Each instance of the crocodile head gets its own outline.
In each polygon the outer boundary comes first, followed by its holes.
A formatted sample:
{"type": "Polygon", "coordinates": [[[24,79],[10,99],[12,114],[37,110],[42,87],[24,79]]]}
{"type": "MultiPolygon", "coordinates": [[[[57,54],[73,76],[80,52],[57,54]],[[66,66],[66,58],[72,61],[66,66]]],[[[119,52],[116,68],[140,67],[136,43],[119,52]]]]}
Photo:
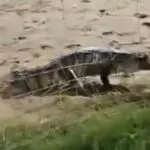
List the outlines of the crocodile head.
{"type": "Polygon", "coordinates": [[[135,58],[138,63],[138,68],[141,70],[150,70],[150,59],[148,54],[144,54],[144,55],[139,54],[135,56],[135,58]]]}
{"type": "Polygon", "coordinates": [[[117,53],[115,59],[113,61],[114,65],[116,68],[116,72],[124,72],[129,73],[133,72],[132,73],[139,70],[150,70],[150,61],[149,56],[148,54],[138,53],[117,53]]]}

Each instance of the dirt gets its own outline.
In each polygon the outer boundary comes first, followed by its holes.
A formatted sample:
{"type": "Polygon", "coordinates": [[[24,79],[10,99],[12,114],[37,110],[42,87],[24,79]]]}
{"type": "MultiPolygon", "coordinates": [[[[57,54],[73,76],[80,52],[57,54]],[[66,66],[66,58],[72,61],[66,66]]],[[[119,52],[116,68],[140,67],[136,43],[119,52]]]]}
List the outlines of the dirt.
{"type": "MultiPolygon", "coordinates": [[[[77,47],[92,46],[113,46],[117,48],[127,49],[133,52],[143,51],[148,53],[150,50],[150,12],[149,10],[150,0],[143,0],[140,2],[128,0],[75,0],[72,1],[68,0],[64,0],[63,2],[54,0],[28,0],[24,1],[14,0],[0,0],[0,71],[1,69],[0,76],[1,77],[8,73],[11,68],[19,66],[29,68],[43,65],[49,62],[49,60],[59,55],[72,51],[77,47]]],[[[49,102],[52,97],[47,97],[43,98],[37,97],[29,97],[20,101],[16,100],[0,100],[0,120],[2,120],[14,117],[20,114],[24,114],[28,108],[32,109],[34,107],[39,106],[43,106],[45,102],[49,102]]],[[[35,117],[37,120],[40,116],[40,113],[29,113],[32,121],[35,117]]],[[[148,78],[139,73],[139,78],[144,77],[139,81],[147,83],[148,78]],[[146,82],[142,79],[147,79],[146,82]]],[[[44,112],[44,107],[41,108],[44,112]]]]}

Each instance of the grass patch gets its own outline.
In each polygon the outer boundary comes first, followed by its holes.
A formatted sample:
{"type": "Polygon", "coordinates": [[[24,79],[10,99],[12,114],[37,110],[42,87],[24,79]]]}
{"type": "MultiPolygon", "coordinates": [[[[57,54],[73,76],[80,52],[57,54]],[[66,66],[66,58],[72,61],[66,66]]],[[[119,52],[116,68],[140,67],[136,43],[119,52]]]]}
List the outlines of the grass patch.
{"type": "MultiPolygon", "coordinates": [[[[70,120],[57,120],[40,125],[33,125],[24,123],[15,125],[10,125],[3,130],[0,134],[0,149],[3,150],[41,150],[46,150],[50,149],[55,150],[71,150],[118,150],[150,150],[150,111],[148,103],[149,99],[149,94],[139,94],[113,95],[109,94],[111,95],[98,96],[95,100],[87,102],[81,105],[80,110],[85,110],[84,118],[78,118],[71,117],[70,120]]],[[[67,109],[67,113],[75,113],[74,108],[72,108],[73,111],[67,109]]],[[[67,98],[63,103],[70,105],[67,98]]]]}
{"type": "Polygon", "coordinates": [[[130,149],[135,150],[133,149],[140,150],[148,150],[150,145],[150,123],[148,115],[149,111],[148,110],[140,112],[132,113],[131,114],[126,116],[123,112],[117,116],[110,119],[99,119],[90,121],[84,124],[77,125],[73,127],[71,131],[65,136],[61,136],[53,141],[52,142],[52,143],[47,145],[50,149],[54,149],[58,150],[61,149],[65,149],[70,150],[68,149],[79,150],[107,150],[105,149],[114,150],[118,149],[121,150],[128,150],[130,149]]]}

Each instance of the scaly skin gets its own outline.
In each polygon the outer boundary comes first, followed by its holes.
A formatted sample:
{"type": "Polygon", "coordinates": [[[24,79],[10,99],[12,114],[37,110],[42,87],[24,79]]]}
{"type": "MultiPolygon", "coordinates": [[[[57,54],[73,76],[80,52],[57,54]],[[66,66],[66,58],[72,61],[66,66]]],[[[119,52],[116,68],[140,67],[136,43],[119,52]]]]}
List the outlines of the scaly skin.
{"type": "MultiPolygon", "coordinates": [[[[84,85],[77,79],[79,78],[87,76],[92,76],[99,75],[104,86],[109,87],[107,86],[111,86],[108,76],[111,74],[115,73],[124,72],[134,72],[140,70],[148,70],[150,69],[150,65],[148,55],[140,56],[135,55],[137,54],[128,53],[130,52],[120,50],[120,51],[117,50],[112,48],[110,49],[106,49],[108,48],[103,49],[99,47],[89,47],[78,50],[77,52],[72,52],[66,55],[59,57],[55,59],[45,66],[38,68],[37,68],[30,70],[26,70],[18,72],[13,71],[11,74],[14,81],[9,82],[9,86],[11,86],[11,92],[12,96],[22,94],[43,88],[45,88],[46,89],[40,91],[40,92],[44,92],[50,88],[47,86],[53,85],[52,91],[59,88],[59,86],[54,86],[54,84],[58,84],[62,85],[64,82],[72,80],[75,80],[70,83],[70,85],[77,83],[78,85],[87,96],[86,90],[85,92],[84,87],[84,85]],[[41,72],[46,72],[44,73],[41,72]],[[17,79],[20,78],[19,80],[17,79]]],[[[1,92],[6,94],[8,92],[4,91],[6,92],[1,92]]],[[[10,94],[10,89],[9,91],[9,96],[10,94]]],[[[34,92],[37,93],[39,92],[34,92]]]]}

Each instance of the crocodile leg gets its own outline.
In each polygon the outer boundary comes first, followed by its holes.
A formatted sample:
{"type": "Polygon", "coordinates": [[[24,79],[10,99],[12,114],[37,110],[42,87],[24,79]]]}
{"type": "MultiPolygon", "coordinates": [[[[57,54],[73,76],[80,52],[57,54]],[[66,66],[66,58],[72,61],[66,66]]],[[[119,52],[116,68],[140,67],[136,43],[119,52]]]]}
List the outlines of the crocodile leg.
{"type": "Polygon", "coordinates": [[[111,73],[111,71],[112,71],[114,66],[112,62],[110,61],[106,62],[104,62],[101,66],[102,69],[101,70],[100,77],[102,82],[105,88],[106,87],[108,87],[106,88],[111,87],[111,85],[108,77],[111,73]]]}
{"type": "Polygon", "coordinates": [[[108,75],[101,75],[100,77],[102,82],[105,87],[110,87],[111,84],[110,84],[109,80],[108,75]]]}

